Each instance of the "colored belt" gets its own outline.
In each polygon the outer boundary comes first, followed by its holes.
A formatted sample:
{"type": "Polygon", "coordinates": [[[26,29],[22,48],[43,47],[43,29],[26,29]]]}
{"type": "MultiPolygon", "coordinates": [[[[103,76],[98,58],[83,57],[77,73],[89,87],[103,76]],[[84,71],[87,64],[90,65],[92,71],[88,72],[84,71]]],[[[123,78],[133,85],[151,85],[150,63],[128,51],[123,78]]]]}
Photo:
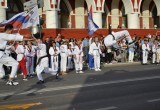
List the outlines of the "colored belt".
{"type": "Polygon", "coordinates": [[[4,51],[2,52],[6,51],[4,49],[0,49],[0,51],[4,51]]]}

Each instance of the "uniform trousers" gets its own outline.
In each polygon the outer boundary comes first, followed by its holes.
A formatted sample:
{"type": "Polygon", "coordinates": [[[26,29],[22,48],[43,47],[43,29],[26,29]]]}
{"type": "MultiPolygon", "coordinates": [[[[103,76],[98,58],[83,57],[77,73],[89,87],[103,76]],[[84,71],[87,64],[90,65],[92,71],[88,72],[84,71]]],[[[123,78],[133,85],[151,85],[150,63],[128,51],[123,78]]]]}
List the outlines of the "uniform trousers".
{"type": "MultiPolygon", "coordinates": [[[[9,56],[4,54],[0,59],[0,67],[1,69],[2,65],[11,66],[12,68],[10,76],[10,78],[14,78],[17,73],[18,63],[16,60],[9,56]]],[[[2,71],[2,77],[4,74],[2,69],[2,71]]]]}
{"type": "Polygon", "coordinates": [[[48,73],[52,75],[56,75],[57,73],[57,71],[53,71],[50,67],[49,69],[48,59],[49,61],[48,57],[44,57],[46,58],[41,59],[40,63],[36,66],[36,70],[37,76],[39,80],[43,81],[42,72],[48,73]]]}
{"type": "Polygon", "coordinates": [[[157,63],[160,63],[160,53],[157,53],[157,63]]]}
{"type": "Polygon", "coordinates": [[[58,71],[58,62],[59,58],[58,60],[58,55],[56,56],[51,56],[51,61],[50,59],[51,63],[51,66],[52,70],[57,71],[58,71]]]}
{"type": "Polygon", "coordinates": [[[100,55],[94,55],[94,68],[96,69],[100,69],[100,55]]]}
{"type": "Polygon", "coordinates": [[[67,57],[66,53],[61,53],[61,71],[66,72],[67,61],[67,57]]]}
{"type": "Polygon", "coordinates": [[[82,65],[83,61],[82,56],[80,55],[76,55],[76,56],[75,60],[74,58],[75,66],[76,71],[81,71],[83,68],[83,63],[82,65]]]}
{"type": "Polygon", "coordinates": [[[134,51],[129,51],[129,62],[133,62],[134,56],[134,51]]]}
{"type": "Polygon", "coordinates": [[[34,70],[34,57],[32,56],[27,56],[26,59],[27,61],[26,64],[28,76],[30,74],[33,74],[34,70]]]}
{"type": "Polygon", "coordinates": [[[147,51],[143,51],[143,59],[142,63],[145,64],[147,63],[148,57],[148,52],[147,51]]]}
{"type": "Polygon", "coordinates": [[[156,53],[153,53],[152,56],[152,63],[155,63],[156,61],[156,53]]]}

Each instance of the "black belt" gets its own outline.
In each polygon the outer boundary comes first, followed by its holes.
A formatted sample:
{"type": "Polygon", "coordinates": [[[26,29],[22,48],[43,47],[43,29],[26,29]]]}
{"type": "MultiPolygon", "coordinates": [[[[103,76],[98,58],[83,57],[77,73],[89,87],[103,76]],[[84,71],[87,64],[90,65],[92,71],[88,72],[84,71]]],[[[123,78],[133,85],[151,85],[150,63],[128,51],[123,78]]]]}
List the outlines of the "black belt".
{"type": "Polygon", "coordinates": [[[116,40],[114,35],[111,33],[110,35],[112,36],[114,40],[116,40]]]}
{"type": "Polygon", "coordinates": [[[0,51],[4,51],[2,52],[6,51],[4,49],[0,49],[0,51]]]}
{"type": "Polygon", "coordinates": [[[47,55],[45,56],[43,56],[38,59],[37,65],[40,63],[43,58],[48,57],[47,55]]]}

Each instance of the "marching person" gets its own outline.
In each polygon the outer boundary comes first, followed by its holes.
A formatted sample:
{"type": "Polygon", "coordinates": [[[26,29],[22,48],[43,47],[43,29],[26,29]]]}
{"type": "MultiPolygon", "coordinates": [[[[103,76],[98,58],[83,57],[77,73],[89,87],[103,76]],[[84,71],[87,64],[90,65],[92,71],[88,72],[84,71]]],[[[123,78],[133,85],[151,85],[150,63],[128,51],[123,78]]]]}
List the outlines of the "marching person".
{"type": "Polygon", "coordinates": [[[25,49],[23,45],[23,42],[17,42],[17,44],[15,48],[16,48],[15,52],[17,53],[17,60],[19,64],[18,67],[18,69],[21,69],[23,74],[23,80],[26,81],[27,81],[27,74],[26,63],[26,59],[24,53],[25,55],[25,49]]]}
{"type": "Polygon", "coordinates": [[[129,48],[128,52],[129,50],[129,57],[127,58],[129,58],[128,61],[128,62],[132,63],[134,58],[135,45],[135,43],[133,43],[128,46],[129,48]]]}
{"type": "Polygon", "coordinates": [[[61,60],[60,67],[61,73],[62,75],[67,74],[66,72],[67,66],[67,62],[68,50],[67,45],[65,41],[64,41],[60,44],[62,44],[60,47],[60,52],[61,60]]]}
{"type": "Polygon", "coordinates": [[[93,43],[91,45],[90,52],[94,59],[94,65],[95,71],[101,71],[100,66],[100,56],[102,53],[100,48],[100,44],[98,40],[98,37],[95,37],[95,39],[93,43]]]}
{"type": "Polygon", "coordinates": [[[59,47],[56,46],[56,42],[52,42],[52,45],[49,50],[49,53],[51,57],[51,67],[53,71],[57,71],[58,73],[58,68],[59,68],[58,64],[59,62],[58,61],[59,57],[58,59],[59,55],[60,52],[59,47]]]}
{"type": "Polygon", "coordinates": [[[69,44],[68,47],[68,68],[69,70],[73,70],[73,48],[72,50],[73,45],[69,44]]]}
{"type": "Polygon", "coordinates": [[[160,61],[160,45],[159,43],[157,50],[156,49],[157,59],[157,65],[159,65],[160,61]]]}
{"type": "Polygon", "coordinates": [[[152,46],[152,54],[153,52],[152,57],[152,63],[155,64],[156,62],[156,58],[157,56],[156,52],[158,47],[158,43],[157,40],[155,40],[152,46]]]}
{"type": "Polygon", "coordinates": [[[142,63],[143,65],[147,64],[148,57],[148,53],[150,50],[148,43],[148,40],[146,38],[144,41],[144,44],[142,44],[142,49],[143,53],[142,57],[143,59],[142,63]]]}
{"type": "Polygon", "coordinates": [[[133,42],[133,41],[128,31],[126,30],[121,30],[123,31],[113,32],[105,37],[104,39],[104,43],[106,47],[111,46],[118,42],[119,41],[120,41],[125,38],[126,40],[129,44],[133,42]]]}
{"type": "Polygon", "coordinates": [[[30,41],[28,41],[26,46],[25,47],[25,52],[26,60],[27,74],[28,76],[33,77],[34,71],[34,67],[35,53],[35,46],[31,44],[33,43],[30,41]]]}
{"type": "Polygon", "coordinates": [[[78,41],[76,46],[75,47],[73,54],[74,54],[74,61],[75,65],[76,73],[85,73],[82,71],[83,67],[83,52],[82,48],[83,50],[82,43],[81,41],[78,41]]]}
{"type": "Polygon", "coordinates": [[[40,35],[40,33],[36,33],[35,35],[34,33],[34,37],[36,38],[37,45],[38,45],[36,49],[37,51],[37,60],[36,71],[39,82],[38,80],[37,84],[43,84],[44,82],[42,75],[43,70],[45,73],[49,73],[53,75],[56,75],[56,79],[58,79],[59,73],[58,75],[57,71],[53,71],[50,67],[49,69],[48,59],[49,61],[46,49],[46,46],[43,42],[42,44],[42,39],[39,37],[43,35],[40,35]]]}
{"type": "Polygon", "coordinates": [[[0,48],[0,66],[3,65],[10,66],[12,67],[11,74],[10,74],[8,82],[5,84],[10,85],[17,85],[20,83],[13,81],[13,80],[17,73],[18,63],[18,62],[11,57],[5,54],[4,53],[7,42],[8,41],[12,41],[10,40],[17,41],[21,41],[23,40],[23,36],[17,34],[13,35],[15,34],[11,34],[13,30],[13,26],[10,24],[9,24],[5,26],[4,33],[0,33],[0,45],[1,43],[0,48]]]}

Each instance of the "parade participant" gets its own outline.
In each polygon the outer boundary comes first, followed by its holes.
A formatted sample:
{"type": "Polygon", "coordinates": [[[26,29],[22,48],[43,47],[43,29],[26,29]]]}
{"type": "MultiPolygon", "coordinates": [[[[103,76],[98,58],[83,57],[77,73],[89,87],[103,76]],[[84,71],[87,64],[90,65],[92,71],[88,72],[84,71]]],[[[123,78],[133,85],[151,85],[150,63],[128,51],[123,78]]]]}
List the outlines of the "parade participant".
{"type": "Polygon", "coordinates": [[[129,56],[128,59],[129,57],[128,62],[131,62],[132,64],[134,57],[135,45],[135,43],[133,43],[128,46],[129,48],[128,52],[129,50],[129,56]]]}
{"type": "Polygon", "coordinates": [[[83,50],[82,43],[81,41],[78,41],[76,46],[75,47],[73,54],[74,54],[74,61],[75,65],[76,73],[83,73],[82,68],[83,70],[83,52],[82,48],[83,50]]]}
{"type": "Polygon", "coordinates": [[[58,67],[59,69],[58,64],[59,62],[58,61],[59,57],[58,59],[59,55],[60,52],[59,47],[56,46],[56,42],[52,42],[52,45],[49,50],[49,53],[51,57],[51,61],[50,64],[51,62],[51,67],[53,71],[57,71],[58,73],[58,67]]]}
{"type": "Polygon", "coordinates": [[[38,80],[37,84],[43,84],[44,82],[42,75],[43,70],[45,73],[49,73],[53,75],[56,75],[56,79],[58,78],[59,74],[58,75],[57,71],[53,71],[50,67],[49,69],[48,59],[48,56],[46,50],[46,46],[43,42],[42,44],[42,35],[39,33],[35,33],[37,34],[34,34],[35,39],[36,37],[37,46],[36,51],[37,49],[37,62],[36,71],[39,82],[38,80]]]}
{"type": "Polygon", "coordinates": [[[64,41],[60,44],[62,44],[60,47],[60,53],[61,59],[60,68],[62,76],[63,75],[68,73],[66,73],[67,65],[67,60],[68,52],[67,45],[65,41],[64,41]]]}
{"type": "Polygon", "coordinates": [[[111,46],[120,41],[124,39],[125,38],[128,43],[131,44],[133,41],[128,31],[126,30],[121,30],[123,31],[113,32],[105,37],[104,39],[104,43],[106,47],[111,46]]]}
{"type": "Polygon", "coordinates": [[[73,69],[73,48],[72,50],[73,45],[69,44],[68,47],[68,69],[71,70],[73,69]]]}
{"type": "Polygon", "coordinates": [[[157,50],[156,49],[157,59],[157,66],[160,62],[160,45],[159,43],[157,50]]]}
{"type": "Polygon", "coordinates": [[[34,71],[34,66],[35,52],[35,46],[31,44],[33,43],[30,41],[28,41],[26,46],[25,47],[25,52],[26,60],[27,74],[28,76],[33,77],[34,71]]]}
{"type": "Polygon", "coordinates": [[[11,57],[5,54],[4,53],[7,42],[8,41],[14,40],[15,41],[21,41],[23,40],[23,36],[17,34],[13,35],[15,34],[11,34],[13,30],[13,26],[10,24],[9,24],[5,26],[4,33],[0,33],[0,45],[1,43],[0,48],[0,65],[2,65],[11,66],[12,68],[11,73],[9,77],[9,81],[5,84],[10,85],[17,85],[20,83],[13,81],[13,80],[17,72],[18,62],[11,57]]]}
{"type": "Polygon", "coordinates": [[[91,45],[94,41],[94,37],[92,38],[90,38],[89,49],[89,67],[91,70],[94,69],[94,60],[92,54],[90,50],[91,50],[91,45]]]}
{"type": "Polygon", "coordinates": [[[17,60],[19,64],[18,67],[18,69],[21,69],[23,73],[23,80],[26,81],[27,81],[27,75],[26,62],[26,58],[24,54],[25,54],[25,49],[23,45],[23,42],[17,42],[17,44],[15,48],[16,48],[15,52],[17,53],[17,60]]]}
{"type": "Polygon", "coordinates": [[[152,46],[152,63],[155,64],[156,63],[156,59],[157,55],[156,52],[158,47],[158,43],[157,40],[155,40],[152,46]]]}
{"type": "Polygon", "coordinates": [[[142,58],[143,58],[142,64],[145,64],[143,65],[147,64],[148,57],[148,53],[150,50],[148,43],[148,40],[146,38],[144,41],[144,44],[142,44],[142,48],[143,54],[142,58]]]}
{"type": "Polygon", "coordinates": [[[100,54],[102,54],[100,47],[100,44],[98,40],[98,36],[97,38],[96,36],[94,41],[91,45],[90,52],[94,59],[94,65],[95,71],[101,71],[100,66],[100,54]]]}

